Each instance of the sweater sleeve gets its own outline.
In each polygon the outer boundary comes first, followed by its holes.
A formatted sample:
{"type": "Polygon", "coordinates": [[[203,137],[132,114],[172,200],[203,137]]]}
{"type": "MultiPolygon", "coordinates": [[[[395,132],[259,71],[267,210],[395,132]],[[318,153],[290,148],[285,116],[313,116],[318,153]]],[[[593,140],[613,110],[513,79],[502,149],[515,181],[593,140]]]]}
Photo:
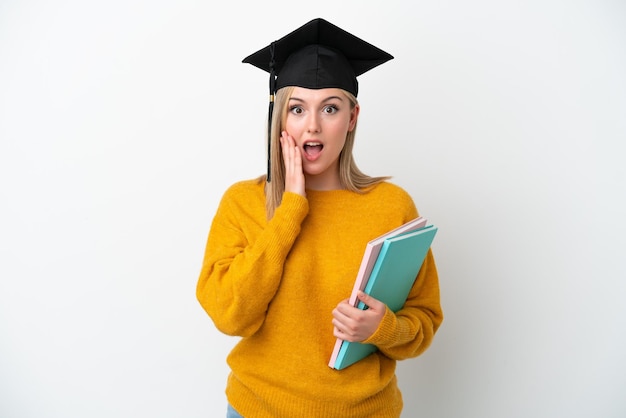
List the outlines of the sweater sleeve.
{"type": "Polygon", "coordinates": [[[279,286],[285,259],[300,232],[301,224],[308,213],[308,201],[302,196],[291,193],[284,193],[281,205],[277,208],[273,217],[263,226],[245,216],[240,206],[227,193],[222,200],[211,225],[202,267],[196,290],[196,295],[200,303],[220,331],[228,335],[249,336],[255,333],[264,322],[267,309],[279,286]],[[258,233],[250,234],[249,229],[262,228],[258,233]]]}
{"type": "Polygon", "coordinates": [[[430,345],[436,332],[443,320],[443,314],[440,302],[438,276],[432,252],[429,250],[406,302],[402,309],[395,313],[388,308],[377,330],[364,343],[375,344],[384,355],[396,360],[401,360],[417,356],[424,352],[430,345]]]}

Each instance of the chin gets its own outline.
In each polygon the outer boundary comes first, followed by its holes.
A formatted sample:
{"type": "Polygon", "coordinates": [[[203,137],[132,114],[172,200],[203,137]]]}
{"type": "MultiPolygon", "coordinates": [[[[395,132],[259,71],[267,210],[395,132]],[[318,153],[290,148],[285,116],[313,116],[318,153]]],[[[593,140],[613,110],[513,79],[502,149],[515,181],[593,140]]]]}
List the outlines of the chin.
{"type": "Polygon", "coordinates": [[[316,177],[325,174],[325,170],[314,170],[316,169],[310,170],[304,169],[303,171],[306,176],[311,176],[316,177]]]}

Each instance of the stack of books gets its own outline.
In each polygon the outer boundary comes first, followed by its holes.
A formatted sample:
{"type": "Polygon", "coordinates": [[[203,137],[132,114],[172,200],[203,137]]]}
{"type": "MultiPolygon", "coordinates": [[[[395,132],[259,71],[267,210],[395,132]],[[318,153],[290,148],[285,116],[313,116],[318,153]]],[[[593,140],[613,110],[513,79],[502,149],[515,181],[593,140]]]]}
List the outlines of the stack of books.
{"type": "MultiPolygon", "coordinates": [[[[392,311],[396,312],[402,308],[413,285],[438,229],[432,225],[426,225],[427,221],[424,217],[419,217],[367,243],[361,263],[349,302],[353,306],[363,309],[367,308],[357,297],[360,290],[387,305],[392,311]]],[[[339,370],[344,369],[376,351],[375,345],[356,342],[350,342],[337,338],[329,363],[329,367],[339,370]]]]}

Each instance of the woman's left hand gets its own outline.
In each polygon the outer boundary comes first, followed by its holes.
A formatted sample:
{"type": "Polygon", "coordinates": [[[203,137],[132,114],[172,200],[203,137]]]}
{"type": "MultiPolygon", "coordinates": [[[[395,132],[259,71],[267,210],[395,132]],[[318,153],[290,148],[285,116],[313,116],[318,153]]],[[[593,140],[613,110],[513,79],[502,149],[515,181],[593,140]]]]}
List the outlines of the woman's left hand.
{"type": "Polygon", "coordinates": [[[365,340],[371,336],[376,331],[386,312],[387,306],[380,301],[360,291],[358,297],[368,308],[364,310],[354,307],[349,304],[347,299],[339,303],[332,313],[333,317],[334,333],[335,337],[351,342],[360,342],[365,340]]]}
{"type": "Polygon", "coordinates": [[[281,135],[280,140],[284,163],[285,169],[285,192],[291,192],[306,196],[305,187],[305,179],[302,164],[301,152],[294,140],[287,132],[283,131],[281,135]]]}

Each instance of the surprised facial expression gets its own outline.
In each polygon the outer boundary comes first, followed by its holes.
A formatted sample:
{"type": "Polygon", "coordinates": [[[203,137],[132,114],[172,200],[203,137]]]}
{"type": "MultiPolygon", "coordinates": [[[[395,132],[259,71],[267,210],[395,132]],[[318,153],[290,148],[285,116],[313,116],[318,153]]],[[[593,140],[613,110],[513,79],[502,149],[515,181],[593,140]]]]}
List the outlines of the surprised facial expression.
{"type": "Polygon", "coordinates": [[[342,90],[333,88],[321,89],[310,89],[295,87],[289,101],[285,129],[293,138],[302,155],[302,166],[308,188],[331,189],[339,187],[339,156],[345,144],[347,133],[354,129],[358,115],[359,109],[358,105],[352,108],[349,100],[342,90]]]}

